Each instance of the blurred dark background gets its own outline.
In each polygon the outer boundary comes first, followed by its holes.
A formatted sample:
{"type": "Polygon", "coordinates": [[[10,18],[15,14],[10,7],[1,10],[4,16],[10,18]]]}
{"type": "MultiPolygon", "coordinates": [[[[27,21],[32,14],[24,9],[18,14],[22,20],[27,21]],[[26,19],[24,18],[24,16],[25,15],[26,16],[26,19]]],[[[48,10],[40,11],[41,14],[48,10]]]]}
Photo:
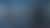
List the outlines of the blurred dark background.
{"type": "Polygon", "coordinates": [[[50,28],[50,5],[49,7],[50,4],[48,0],[0,0],[0,28],[50,28]]]}

